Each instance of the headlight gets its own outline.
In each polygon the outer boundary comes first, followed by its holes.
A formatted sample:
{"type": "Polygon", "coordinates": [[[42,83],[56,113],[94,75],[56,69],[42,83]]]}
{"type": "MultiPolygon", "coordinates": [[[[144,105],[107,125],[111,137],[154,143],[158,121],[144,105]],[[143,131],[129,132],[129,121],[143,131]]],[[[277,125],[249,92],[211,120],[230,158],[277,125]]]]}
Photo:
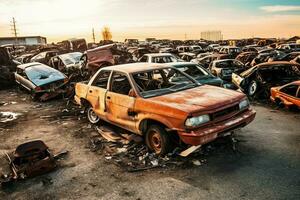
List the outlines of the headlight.
{"type": "Polygon", "coordinates": [[[249,103],[248,99],[244,99],[246,100],[242,100],[239,104],[239,109],[242,110],[243,110],[249,107],[249,103]]]}
{"type": "Polygon", "coordinates": [[[198,126],[209,121],[210,121],[210,119],[209,115],[200,115],[202,116],[192,117],[187,119],[185,123],[185,125],[189,127],[193,127],[198,126]]]}

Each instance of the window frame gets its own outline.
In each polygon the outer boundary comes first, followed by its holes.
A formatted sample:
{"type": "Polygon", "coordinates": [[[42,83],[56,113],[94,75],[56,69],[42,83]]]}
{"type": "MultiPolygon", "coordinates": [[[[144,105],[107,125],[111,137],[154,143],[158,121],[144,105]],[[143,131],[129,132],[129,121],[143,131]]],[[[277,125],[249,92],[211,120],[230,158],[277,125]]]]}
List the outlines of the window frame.
{"type": "Polygon", "coordinates": [[[134,90],[136,92],[134,85],[132,83],[130,76],[127,75],[129,74],[120,71],[114,70],[112,70],[110,76],[109,83],[107,91],[120,95],[122,95],[130,97],[128,94],[129,94],[129,91],[127,95],[125,94],[123,94],[112,91],[112,87],[114,75],[114,74],[118,73],[116,74],[124,75],[127,79],[129,83],[131,88],[130,91],[131,89],[134,90]]]}
{"type": "Polygon", "coordinates": [[[280,92],[284,94],[295,98],[300,98],[298,97],[297,97],[299,93],[299,86],[295,84],[289,84],[291,85],[287,85],[279,89],[280,92]],[[296,86],[297,88],[294,96],[285,92],[286,91],[281,91],[288,87],[290,87],[291,86],[296,86]]]}
{"type": "Polygon", "coordinates": [[[110,81],[112,74],[113,70],[107,69],[102,69],[104,70],[100,70],[99,72],[93,80],[92,79],[91,86],[93,87],[97,87],[108,90],[110,81]],[[109,74],[106,86],[106,88],[100,87],[96,85],[93,84],[97,81],[97,80],[99,76],[100,76],[102,72],[110,72],[110,74],[109,74]]]}

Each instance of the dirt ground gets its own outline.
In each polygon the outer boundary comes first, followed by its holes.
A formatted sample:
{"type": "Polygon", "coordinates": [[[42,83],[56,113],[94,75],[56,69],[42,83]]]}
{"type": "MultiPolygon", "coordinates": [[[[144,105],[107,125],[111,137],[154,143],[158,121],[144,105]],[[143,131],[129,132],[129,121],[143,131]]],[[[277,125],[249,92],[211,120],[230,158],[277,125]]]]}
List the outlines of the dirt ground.
{"type": "Polygon", "coordinates": [[[0,171],[5,170],[6,162],[2,153],[13,151],[17,145],[30,140],[39,139],[43,140],[55,153],[67,149],[69,153],[60,163],[60,167],[53,172],[37,177],[19,182],[8,188],[0,190],[0,199],[130,199],[237,199],[300,199],[300,113],[284,110],[278,110],[268,106],[257,104],[252,106],[257,110],[257,116],[254,122],[237,132],[237,148],[235,152],[230,146],[223,144],[198,160],[206,160],[202,165],[198,166],[192,164],[178,167],[158,168],[140,172],[130,173],[108,161],[103,154],[92,152],[90,148],[90,136],[98,134],[82,115],[65,110],[66,102],[62,100],[56,100],[44,103],[34,102],[24,92],[13,89],[0,92],[0,102],[5,102],[10,104],[0,106],[0,111],[7,111],[19,113],[16,120],[0,124],[0,171]]]}

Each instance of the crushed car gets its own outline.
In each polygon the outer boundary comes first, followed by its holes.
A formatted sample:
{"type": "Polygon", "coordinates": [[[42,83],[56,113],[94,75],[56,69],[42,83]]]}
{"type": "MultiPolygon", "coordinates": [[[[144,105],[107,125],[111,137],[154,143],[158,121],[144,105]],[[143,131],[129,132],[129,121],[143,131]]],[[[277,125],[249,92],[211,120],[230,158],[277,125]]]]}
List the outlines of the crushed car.
{"type": "Polygon", "coordinates": [[[77,103],[85,108],[88,120],[92,123],[95,124],[103,120],[144,137],[147,145],[150,150],[162,155],[172,151],[175,145],[183,144],[196,146],[208,143],[223,135],[224,134],[245,126],[250,123],[254,119],[256,112],[250,107],[249,102],[245,94],[215,86],[203,85],[188,75],[173,67],[167,65],[146,63],[137,63],[133,64],[119,65],[102,68],[92,77],[88,83],[82,82],[76,84],[75,89],[76,94],[74,98],[77,103]],[[172,81],[174,77],[178,77],[179,82],[176,80],[172,81]]]}
{"type": "Polygon", "coordinates": [[[81,59],[83,64],[92,76],[99,69],[103,67],[119,64],[121,64],[133,62],[132,55],[128,52],[121,50],[118,49],[116,44],[107,44],[109,45],[105,45],[97,47],[96,48],[87,50],[83,55],[81,59]]]}
{"type": "Polygon", "coordinates": [[[270,92],[271,87],[280,86],[300,79],[300,65],[295,63],[283,61],[278,61],[274,62],[269,62],[260,64],[253,67],[239,74],[233,73],[232,76],[232,81],[239,89],[245,93],[250,97],[255,98],[269,98],[270,92]]]}
{"type": "Polygon", "coordinates": [[[281,86],[277,87],[272,87],[271,90],[271,94],[270,98],[272,102],[276,103],[279,107],[296,108],[300,109],[300,80],[281,86]]]}
{"type": "Polygon", "coordinates": [[[241,62],[247,66],[251,66],[250,65],[252,61],[258,54],[257,52],[251,51],[249,52],[243,52],[238,55],[237,56],[235,59],[241,62]]]}
{"type": "Polygon", "coordinates": [[[238,73],[242,72],[246,70],[246,66],[244,64],[237,60],[233,59],[224,59],[220,60],[216,60],[211,63],[209,67],[210,72],[214,75],[220,78],[224,81],[223,86],[226,88],[232,89],[236,89],[236,87],[231,81],[232,73],[238,73]]]}
{"type": "Polygon", "coordinates": [[[15,73],[14,74],[16,83],[30,92],[33,98],[41,101],[45,101],[58,96],[59,95],[65,93],[65,87],[69,80],[67,76],[61,72],[55,69],[41,63],[35,62],[34,63],[30,63],[18,65],[15,73]]]}
{"type": "MultiPolygon", "coordinates": [[[[68,53],[55,56],[51,58],[49,62],[49,66],[62,72],[68,76],[72,75],[72,74],[80,71],[83,70],[82,67],[81,58],[83,54],[80,52],[71,52],[73,53],[68,53]]],[[[83,73],[82,71],[81,73],[83,73]]]]}
{"type": "Polygon", "coordinates": [[[5,47],[0,47],[0,89],[6,89],[14,85],[15,85],[14,72],[16,70],[16,66],[21,63],[14,60],[11,55],[5,47]]]}
{"type": "Polygon", "coordinates": [[[57,159],[68,152],[64,151],[54,156],[46,144],[40,140],[29,141],[18,146],[12,155],[5,153],[7,160],[9,164],[10,173],[2,175],[0,180],[1,186],[5,186],[16,181],[40,175],[53,171],[57,166],[57,159]]]}

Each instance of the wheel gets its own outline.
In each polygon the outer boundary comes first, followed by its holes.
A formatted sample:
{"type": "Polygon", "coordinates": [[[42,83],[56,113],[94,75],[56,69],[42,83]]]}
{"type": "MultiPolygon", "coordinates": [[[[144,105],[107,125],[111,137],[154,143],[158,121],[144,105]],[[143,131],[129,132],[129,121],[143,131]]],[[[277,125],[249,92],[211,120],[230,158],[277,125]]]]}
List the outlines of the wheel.
{"type": "Polygon", "coordinates": [[[93,124],[97,124],[100,120],[100,119],[94,111],[92,107],[90,106],[89,106],[86,111],[89,122],[93,124]]]}
{"type": "Polygon", "coordinates": [[[170,137],[163,127],[162,127],[158,125],[151,125],[148,129],[146,133],[146,143],[150,150],[155,152],[155,153],[160,155],[164,155],[171,151],[173,149],[171,149],[172,147],[170,137]]]}
{"type": "Polygon", "coordinates": [[[253,80],[249,85],[248,90],[248,95],[250,96],[254,96],[256,93],[258,89],[258,83],[257,82],[253,80]]]}

